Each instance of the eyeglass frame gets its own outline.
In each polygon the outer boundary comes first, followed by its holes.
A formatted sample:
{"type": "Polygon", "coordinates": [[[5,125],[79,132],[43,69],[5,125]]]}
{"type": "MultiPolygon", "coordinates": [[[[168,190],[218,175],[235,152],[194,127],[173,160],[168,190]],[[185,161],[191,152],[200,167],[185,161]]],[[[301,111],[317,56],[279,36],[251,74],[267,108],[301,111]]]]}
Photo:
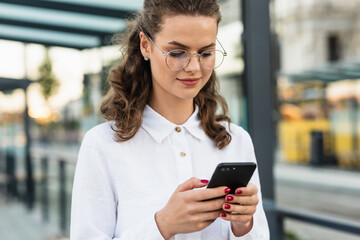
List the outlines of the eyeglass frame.
{"type": "MultiPolygon", "coordinates": [[[[201,63],[200,59],[203,53],[211,50],[206,50],[201,53],[191,53],[185,50],[181,49],[176,49],[168,51],[166,54],[162,52],[162,51],[154,42],[148,34],[144,32],[145,35],[160,52],[165,58],[165,62],[168,68],[173,71],[179,71],[187,67],[191,60],[191,57],[194,56],[199,56],[199,60],[200,66],[208,70],[213,70],[220,66],[221,65],[223,61],[219,64],[219,66],[212,68],[205,68],[201,63]],[[170,67],[167,62],[167,58],[170,52],[175,51],[177,50],[181,50],[186,51],[189,55],[188,61],[185,65],[185,66],[179,69],[175,70],[170,67]]],[[[215,49],[210,49],[213,50],[218,51],[222,53],[224,58],[226,55],[227,57],[227,53],[226,51],[219,40],[216,37],[216,40],[222,48],[223,52],[219,50],[215,49]]]]}

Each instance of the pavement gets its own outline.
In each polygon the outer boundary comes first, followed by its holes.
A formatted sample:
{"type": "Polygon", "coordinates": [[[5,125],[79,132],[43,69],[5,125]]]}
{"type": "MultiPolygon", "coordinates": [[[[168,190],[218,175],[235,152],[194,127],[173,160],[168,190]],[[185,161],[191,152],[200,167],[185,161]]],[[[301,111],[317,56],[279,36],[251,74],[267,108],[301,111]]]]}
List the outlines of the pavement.
{"type": "MultiPolygon", "coordinates": [[[[353,171],[331,167],[317,167],[288,164],[279,162],[275,165],[274,169],[276,196],[278,205],[319,211],[330,212],[335,216],[344,214],[340,217],[360,221],[360,171],[353,171]],[[344,197],[346,203],[339,201],[329,202],[329,196],[340,195],[344,197]],[[348,210],[344,207],[348,202],[350,206],[348,210]],[[328,204],[331,209],[324,207],[328,204]],[[322,199],[327,202],[323,205],[322,199]],[[316,205],[317,200],[320,204],[316,205]],[[322,194],[318,196],[315,194],[322,194]]],[[[58,222],[52,222],[44,223],[41,218],[40,212],[36,209],[30,212],[20,203],[16,201],[5,201],[3,196],[0,194],[0,240],[15,240],[19,239],[34,240],[67,240],[69,238],[59,235],[58,222]]],[[[285,220],[285,227],[286,231],[294,233],[300,240],[360,240],[360,236],[353,235],[300,222],[289,219],[285,220]]]]}
{"type": "Polygon", "coordinates": [[[59,232],[57,227],[55,223],[51,222],[47,223],[43,222],[38,211],[36,210],[30,211],[21,203],[16,200],[5,200],[4,196],[0,195],[0,240],[16,240],[20,239],[33,240],[68,240],[67,238],[63,238],[59,232]]]}

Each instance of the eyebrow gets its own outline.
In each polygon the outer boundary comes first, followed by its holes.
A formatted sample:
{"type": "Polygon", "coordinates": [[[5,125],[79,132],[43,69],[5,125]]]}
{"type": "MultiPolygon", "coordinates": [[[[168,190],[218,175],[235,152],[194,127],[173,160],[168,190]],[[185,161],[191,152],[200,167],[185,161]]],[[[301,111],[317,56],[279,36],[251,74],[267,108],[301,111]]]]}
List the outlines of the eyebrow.
{"type": "MultiPolygon", "coordinates": [[[[187,46],[176,41],[170,41],[172,42],[168,42],[168,44],[174,45],[184,48],[189,49],[191,48],[187,46]]],[[[201,48],[199,49],[205,49],[210,47],[215,46],[215,43],[212,43],[208,45],[201,48]]]]}

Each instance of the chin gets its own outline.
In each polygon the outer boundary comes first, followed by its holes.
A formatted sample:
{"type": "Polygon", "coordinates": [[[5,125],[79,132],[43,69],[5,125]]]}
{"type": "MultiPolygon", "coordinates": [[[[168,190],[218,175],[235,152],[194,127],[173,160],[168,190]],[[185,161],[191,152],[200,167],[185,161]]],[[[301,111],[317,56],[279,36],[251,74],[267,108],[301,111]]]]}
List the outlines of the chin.
{"type": "Polygon", "coordinates": [[[187,94],[183,94],[179,95],[179,98],[186,100],[193,99],[198,95],[199,91],[194,91],[192,92],[187,94]]]}

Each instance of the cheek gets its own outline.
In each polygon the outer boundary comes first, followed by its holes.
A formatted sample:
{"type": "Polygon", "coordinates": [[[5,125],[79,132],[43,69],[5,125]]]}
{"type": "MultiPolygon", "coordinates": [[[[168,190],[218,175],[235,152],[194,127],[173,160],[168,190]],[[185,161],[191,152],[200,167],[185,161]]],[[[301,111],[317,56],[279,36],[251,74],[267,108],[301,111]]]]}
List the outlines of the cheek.
{"type": "Polygon", "coordinates": [[[158,80],[168,78],[174,75],[174,71],[170,70],[167,66],[164,60],[165,59],[154,59],[152,63],[151,61],[151,69],[153,77],[158,80]]]}
{"type": "Polygon", "coordinates": [[[153,76],[157,81],[165,83],[169,82],[171,80],[176,78],[176,72],[172,71],[173,70],[168,69],[166,65],[158,65],[160,66],[156,66],[156,69],[154,73],[153,72],[153,76]]]}
{"type": "Polygon", "coordinates": [[[213,70],[209,71],[204,71],[203,74],[205,80],[206,78],[205,84],[208,82],[212,74],[213,70]]]}
{"type": "Polygon", "coordinates": [[[157,65],[159,69],[161,72],[161,73],[165,73],[166,74],[169,69],[168,68],[164,60],[162,59],[158,61],[157,60],[157,65]]]}

